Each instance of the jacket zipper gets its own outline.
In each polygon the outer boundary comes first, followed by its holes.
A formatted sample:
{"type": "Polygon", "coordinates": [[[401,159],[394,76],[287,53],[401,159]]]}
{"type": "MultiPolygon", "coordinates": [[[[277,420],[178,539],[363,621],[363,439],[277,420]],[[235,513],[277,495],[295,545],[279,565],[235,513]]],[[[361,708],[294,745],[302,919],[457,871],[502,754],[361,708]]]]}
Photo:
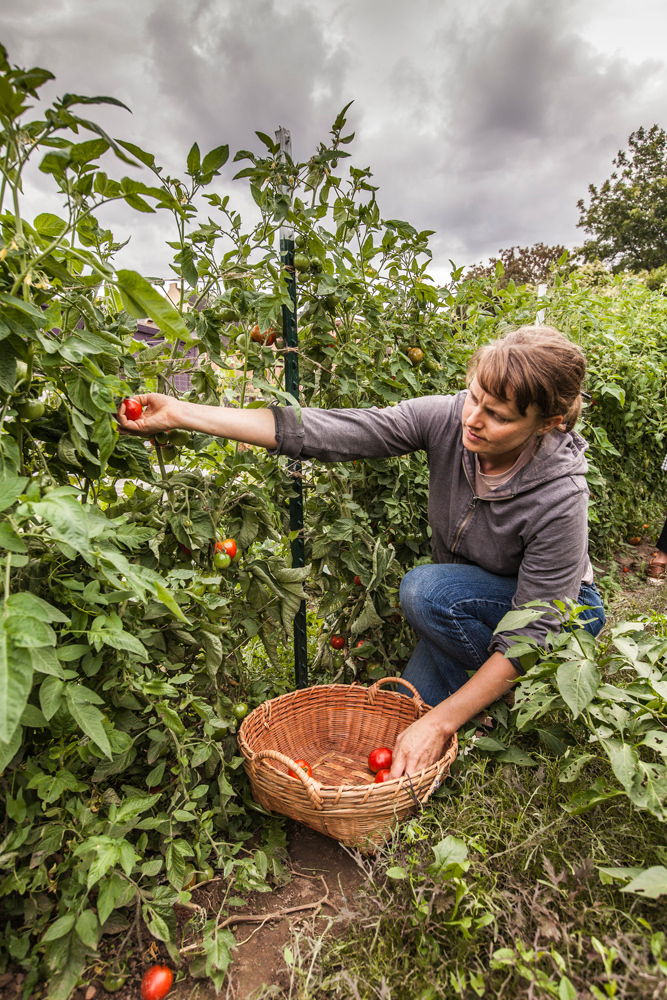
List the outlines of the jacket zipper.
{"type": "MultiPolygon", "coordinates": [[[[473,493],[472,499],[468,506],[468,511],[458,529],[452,546],[450,550],[451,554],[456,554],[455,549],[461,534],[472,516],[478,500],[483,499],[476,496],[465,465],[464,457],[462,455],[462,465],[465,477],[473,493]]],[[[508,496],[502,497],[490,497],[484,498],[490,502],[511,499],[515,496],[513,493],[508,496]]]]}

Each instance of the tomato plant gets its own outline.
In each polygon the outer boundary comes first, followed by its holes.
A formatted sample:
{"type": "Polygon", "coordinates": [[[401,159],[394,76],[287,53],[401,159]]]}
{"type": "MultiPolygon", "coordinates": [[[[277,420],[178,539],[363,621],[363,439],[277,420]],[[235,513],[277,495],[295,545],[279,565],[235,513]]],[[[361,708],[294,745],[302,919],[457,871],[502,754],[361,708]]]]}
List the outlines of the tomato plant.
{"type": "Polygon", "coordinates": [[[143,974],[140,990],[142,1000],[162,1000],[168,993],[171,988],[173,981],[173,975],[172,971],[168,966],[162,965],[154,965],[143,974]]]}

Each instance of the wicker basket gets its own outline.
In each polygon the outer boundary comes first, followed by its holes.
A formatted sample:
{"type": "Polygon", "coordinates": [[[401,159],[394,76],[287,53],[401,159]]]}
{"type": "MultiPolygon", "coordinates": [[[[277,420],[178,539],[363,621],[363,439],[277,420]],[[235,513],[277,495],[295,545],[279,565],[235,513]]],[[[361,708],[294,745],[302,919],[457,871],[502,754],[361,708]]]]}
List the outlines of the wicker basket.
{"type": "Polygon", "coordinates": [[[429,710],[413,686],[400,678],[384,678],[366,689],[358,685],[324,685],[296,691],[263,703],[244,720],[237,737],[255,800],[265,808],[290,817],[345,844],[367,850],[379,845],[394,827],[414,806],[425,802],[447,774],[458,750],[456,734],[448,741],[443,756],[434,764],[412,775],[377,784],[367,762],[369,751],[380,746],[393,747],[399,733],[429,710]],[[410,689],[413,697],[381,690],[382,684],[399,683],[410,689]],[[308,760],[313,770],[312,779],[294,763],[299,757],[308,760]],[[287,775],[290,768],[297,773],[298,780],[287,775]]]}

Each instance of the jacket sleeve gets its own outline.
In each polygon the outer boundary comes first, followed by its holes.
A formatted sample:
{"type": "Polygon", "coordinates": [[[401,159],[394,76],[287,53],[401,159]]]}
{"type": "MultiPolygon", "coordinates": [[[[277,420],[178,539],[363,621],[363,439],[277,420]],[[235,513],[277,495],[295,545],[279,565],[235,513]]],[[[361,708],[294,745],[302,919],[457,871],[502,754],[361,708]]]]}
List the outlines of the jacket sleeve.
{"type": "MultiPolygon", "coordinates": [[[[577,600],[588,559],[588,492],[582,488],[551,509],[542,511],[527,541],[518,577],[517,589],[512,602],[512,609],[516,609],[527,602],[536,600],[547,603],[566,598],[577,600]]],[[[490,653],[497,651],[506,653],[518,636],[529,636],[538,640],[541,645],[545,645],[548,630],[558,631],[558,619],[546,612],[540,618],[528,625],[511,633],[499,633],[493,636],[489,649],[490,653]]],[[[516,670],[523,672],[518,659],[511,659],[516,670]]]]}
{"type": "Polygon", "coordinates": [[[398,456],[429,447],[430,431],[435,420],[441,428],[443,422],[452,419],[455,396],[417,397],[387,408],[341,409],[326,410],[315,408],[302,408],[300,422],[293,407],[273,407],[277,447],[272,453],[288,455],[293,458],[314,458],[326,462],[348,461],[353,459],[398,456]]]}

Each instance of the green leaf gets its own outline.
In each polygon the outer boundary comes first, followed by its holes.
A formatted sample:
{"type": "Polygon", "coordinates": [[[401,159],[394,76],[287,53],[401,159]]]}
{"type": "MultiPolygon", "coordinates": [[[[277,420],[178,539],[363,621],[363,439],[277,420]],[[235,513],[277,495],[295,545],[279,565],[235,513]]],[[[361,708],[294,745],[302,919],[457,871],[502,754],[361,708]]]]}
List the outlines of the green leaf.
{"type": "Polygon", "coordinates": [[[12,738],[7,742],[0,741],[0,773],[3,772],[12,760],[20,748],[22,743],[23,733],[22,727],[18,726],[14,732],[12,738]]]}
{"type": "Polygon", "coordinates": [[[90,909],[86,909],[80,915],[76,921],[75,928],[77,934],[85,946],[92,950],[96,950],[98,943],[98,919],[95,913],[90,909]]]}
{"type": "Polygon", "coordinates": [[[187,160],[187,172],[191,175],[199,171],[201,162],[200,157],[200,151],[197,143],[195,142],[188,153],[187,160]]]}
{"type": "Polygon", "coordinates": [[[59,918],[50,925],[42,937],[41,942],[44,943],[57,940],[68,934],[74,926],[76,918],[74,914],[68,914],[59,918]]]}
{"type": "MultiPolygon", "coordinates": [[[[167,847],[166,856],[166,861],[167,875],[170,883],[176,890],[180,891],[183,886],[186,867],[185,858],[179,849],[177,843],[172,841],[167,847]]],[[[195,817],[189,817],[191,820],[195,817]]]]}
{"type": "Polygon", "coordinates": [[[386,873],[388,877],[397,880],[401,880],[407,878],[407,873],[404,867],[398,866],[394,866],[389,868],[386,873]]]}
{"type": "Polygon", "coordinates": [[[25,487],[28,481],[26,477],[7,477],[0,480],[0,511],[4,510],[14,504],[20,495],[24,493],[25,487]]]}
{"type": "Polygon", "coordinates": [[[383,621],[377,613],[373,601],[372,597],[368,594],[364,605],[359,615],[352,624],[350,630],[352,635],[355,636],[364,631],[382,625],[383,621]]]}
{"type": "Polygon", "coordinates": [[[228,160],[229,153],[229,149],[228,145],[222,145],[215,148],[205,155],[201,167],[201,173],[204,175],[217,172],[228,160]]]}
{"type": "Polygon", "coordinates": [[[655,899],[662,895],[667,894],[667,868],[660,866],[652,866],[632,880],[629,885],[625,886],[622,891],[642,895],[648,898],[655,899]]]}
{"type": "Polygon", "coordinates": [[[107,757],[111,758],[112,754],[108,738],[103,724],[104,717],[100,711],[92,705],[76,698],[76,686],[68,685],[66,689],[67,706],[70,713],[80,728],[102,751],[107,757]]]}
{"type": "Polygon", "coordinates": [[[587,659],[577,661],[569,661],[561,664],[556,673],[556,679],[560,694],[572,712],[574,719],[578,718],[594,697],[601,680],[599,671],[594,661],[587,659]]]}
{"type": "Polygon", "coordinates": [[[469,867],[468,859],[468,851],[466,843],[461,839],[448,835],[433,847],[434,861],[427,869],[428,873],[434,878],[451,876],[465,870],[469,867]]]}
{"type": "Polygon", "coordinates": [[[503,617],[494,630],[493,634],[513,632],[522,628],[542,617],[546,611],[553,611],[550,605],[543,604],[539,604],[530,608],[529,606],[510,611],[503,617]]]}
{"type": "Polygon", "coordinates": [[[118,900],[124,892],[127,883],[122,878],[117,872],[113,872],[109,877],[104,879],[99,888],[97,900],[97,904],[98,918],[101,925],[104,925],[110,914],[115,907],[118,900]]]}
{"type": "Polygon", "coordinates": [[[126,311],[139,320],[149,316],[156,324],[163,335],[171,342],[181,339],[186,343],[190,343],[190,334],[181,316],[169,299],[162,295],[137,272],[129,270],[119,270],[116,274],[117,283],[126,311]]]}
{"type": "Polygon", "coordinates": [[[30,656],[12,642],[5,629],[0,629],[0,742],[9,744],[18,726],[32,687],[33,668],[30,656]]]}

